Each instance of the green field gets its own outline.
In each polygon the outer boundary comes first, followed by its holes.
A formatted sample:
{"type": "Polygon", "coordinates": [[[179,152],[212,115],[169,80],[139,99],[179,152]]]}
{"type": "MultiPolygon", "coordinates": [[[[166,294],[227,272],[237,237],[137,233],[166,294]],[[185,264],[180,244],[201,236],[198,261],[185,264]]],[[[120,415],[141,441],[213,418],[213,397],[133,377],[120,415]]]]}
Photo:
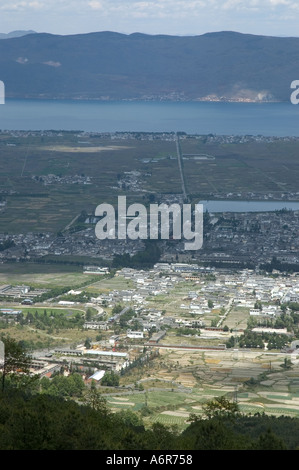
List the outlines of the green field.
{"type": "Polygon", "coordinates": [[[112,290],[125,290],[134,288],[134,283],[130,280],[125,279],[123,276],[115,276],[115,277],[107,279],[100,279],[97,281],[93,283],[85,289],[86,291],[94,294],[98,294],[110,292],[112,290]]]}
{"type": "Polygon", "coordinates": [[[74,266],[59,264],[60,265],[21,263],[7,263],[0,265],[0,285],[10,284],[13,285],[28,285],[37,288],[53,288],[59,286],[70,286],[75,287],[81,285],[89,280],[92,282],[93,276],[88,276],[82,273],[82,266],[74,266]]]}

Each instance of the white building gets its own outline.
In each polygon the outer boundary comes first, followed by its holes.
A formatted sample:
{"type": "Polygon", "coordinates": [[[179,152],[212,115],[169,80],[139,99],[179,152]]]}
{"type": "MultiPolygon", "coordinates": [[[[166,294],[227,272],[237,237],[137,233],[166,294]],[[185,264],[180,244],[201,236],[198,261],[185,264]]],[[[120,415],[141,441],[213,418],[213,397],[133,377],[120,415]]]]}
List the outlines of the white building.
{"type": "Polygon", "coordinates": [[[130,338],[139,339],[143,339],[144,337],[144,333],[140,331],[137,331],[127,330],[127,337],[130,338]]]}

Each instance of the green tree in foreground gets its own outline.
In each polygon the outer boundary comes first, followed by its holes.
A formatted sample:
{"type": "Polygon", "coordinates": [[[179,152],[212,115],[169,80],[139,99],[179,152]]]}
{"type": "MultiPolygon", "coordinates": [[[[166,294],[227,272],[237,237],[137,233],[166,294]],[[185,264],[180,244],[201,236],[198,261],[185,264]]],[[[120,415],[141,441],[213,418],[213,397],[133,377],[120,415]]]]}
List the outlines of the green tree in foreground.
{"type": "Polygon", "coordinates": [[[142,419],[131,410],[123,410],[116,413],[109,411],[95,387],[91,387],[91,395],[85,403],[43,393],[31,392],[16,389],[12,390],[7,387],[6,393],[0,392],[0,450],[153,450],[281,450],[286,449],[295,450],[299,448],[299,418],[278,417],[263,415],[246,416],[240,413],[235,413],[235,405],[227,403],[227,399],[212,399],[213,405],[208,405],[208,412],[212,417],[197,418],[181,433],[158,422],[147,428],[143,424],[142,419]]]}
{"type": "Polygon", "coordinates": [[[89,406],[94,410],[101,412],[102,415],[107,415],[108,413],[108,409],[106,400],[97,389],[95,384],[92,380],[91,386],[88,392],[85,394],[84,399],[85,404],[89,406]]]}
{"type": "Polygon", "coordinates": [[[4,392],[7,375],[14,375],[14,378],[20,382],[29,374],[29,370],[31,359],[25,351],[22,345],[13,339],[7,336],[2,336],[0,339],[4,344],[4,362],[2,372],[2,390],[4,392]]]}

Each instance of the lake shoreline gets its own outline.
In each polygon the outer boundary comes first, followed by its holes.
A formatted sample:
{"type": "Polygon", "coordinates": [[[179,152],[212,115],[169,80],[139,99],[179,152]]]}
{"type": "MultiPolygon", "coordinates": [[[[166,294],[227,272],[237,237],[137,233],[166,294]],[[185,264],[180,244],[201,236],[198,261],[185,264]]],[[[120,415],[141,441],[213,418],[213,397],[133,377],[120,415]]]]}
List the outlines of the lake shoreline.
{"type": "Polygon", "coordinates": [[[123,132],[158,132],[162,133],[177,132],[183,132],[190,135],[223,135],[283,137],[299,137],[299,107],[287,102],[235,102],[213,101],[158,101],[126,100],[74,99],[49,99],[45,97],[38,99],[24,99],[6,98],[5,103],[0,106],[0,130],[23,130],[31,131],[40,130],[77,131],[106,133],[123,132]]]}

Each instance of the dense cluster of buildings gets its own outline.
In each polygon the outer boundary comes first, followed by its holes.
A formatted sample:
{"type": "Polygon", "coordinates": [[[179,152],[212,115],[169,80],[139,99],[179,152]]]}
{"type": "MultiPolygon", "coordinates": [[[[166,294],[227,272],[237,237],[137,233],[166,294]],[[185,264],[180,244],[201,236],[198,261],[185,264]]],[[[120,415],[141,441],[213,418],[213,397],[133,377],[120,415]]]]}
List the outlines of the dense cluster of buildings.
{"type": "Polygon", "coordinates": [[[226,213],[219,216],[211,217],[211,222],[205,237],[203,249],[195,255],[204,262],[213,264],[217,259],[220,262],[250,263],[254,268],[271,261],[273,257],[277,257],[281,262],[299,266],[299,240],[298,236],[299,218],[299,213],[296,211],[276,211],[278,212],[260,213],[226,213]]]}
{"type": "MultiPolygon", "coordinates": [[[[234,263],[237,268],[245,267],[245,263],[249,263],[247,267],[257,267],[262,264],[269,263],[275,255],[281,262],[299,266],[299,240],[298,236],[299,218],[299,212],[287,210],[259,213],[234,213],[210,214],[209,220],[204,223],[204,240],[202,248],[196,251],[184,251],[184,245],[183,240],[171,240],[167,241],[159,240],[159,246],[162,254],[161,261],[174,261],[180,255],[189,260],[194,259],[197,264],[217,266],[216,262],[224,264],[234,263]]],[[[95,234],[95,220],[91,220],[91,224],[87,224],[85,229],[72,232],[67,231],[58,235],[52,233],[0,234],[0,244],[12,239],[13,245],[0,252],[0,262],[25,260],[30,261],[47,255],[66,256],[82,256],[112,260],[117,255],[127,253],[133,255],[144,250],[144,243],[142,239],[132,240],[107,239],[99,241],[95,234]]]]}

